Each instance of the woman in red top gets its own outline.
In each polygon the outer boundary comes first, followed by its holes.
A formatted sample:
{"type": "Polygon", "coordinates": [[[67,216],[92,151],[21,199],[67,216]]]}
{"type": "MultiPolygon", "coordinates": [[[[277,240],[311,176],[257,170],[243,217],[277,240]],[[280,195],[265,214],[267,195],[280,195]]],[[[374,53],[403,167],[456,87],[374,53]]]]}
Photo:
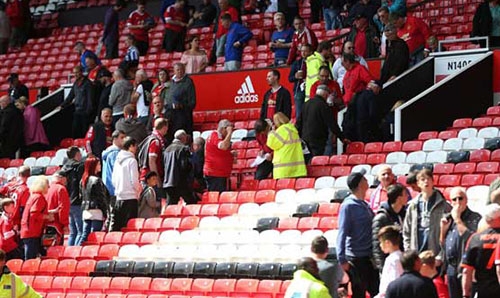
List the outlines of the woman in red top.
{"type": "Polygon", "coordinates": [[[260,180],[269,178],[269,174],[271,174],[273,170],[273,165],[272,161],[273,155],[273,151],[267,145],[267,138],[268,134],[271,129],[271,125],[265,120],[260,119],[255,122],[254,128],[256,133],[256,139],[259,144],[260,150],[258,154],[259,158],[264,158],[264,161],[257,165],[255,176],[255,180],[260,180]]]}
{"type": "Polygon", "coordinates": [[[18,237],[19,226],[15,224],[14,218],[15,208],[15,201],[9,198],[2,200],[0,204],[2,208],[3,212],[0,216],[0,248],[5,251],[7,260],[19,258],[22,254],[20,253],[18,237]]]}
{"type": "MultiPolygon", "coordinates": [[[[169,74],[167,70],[163,68],[159,68],[157,76],[158,80],[157,83],[153,85],[153,87],[151,91],[152,98],[159,97],[165,102],[166,100],[166,92],[170,87],[170,83],[171,85],[169,74]]],[[[154,113],[153,112],[153,106],[151,106],[151,109],[150,114],[154,113]]]]}
{"type": "Polygon", "coordinates": [[[24,247],[25,260],[36,258],[39,255],[41,246],[41,239],[44,229],[46,221],[53,221],[53,216],[49,214],[48,205],[44,196],[48,193],[49,184],[48,179],[44,176],[39,176],[34,182],[31,188],[31,194],[24,209],[21,221],[21,237],[24,247]]]}

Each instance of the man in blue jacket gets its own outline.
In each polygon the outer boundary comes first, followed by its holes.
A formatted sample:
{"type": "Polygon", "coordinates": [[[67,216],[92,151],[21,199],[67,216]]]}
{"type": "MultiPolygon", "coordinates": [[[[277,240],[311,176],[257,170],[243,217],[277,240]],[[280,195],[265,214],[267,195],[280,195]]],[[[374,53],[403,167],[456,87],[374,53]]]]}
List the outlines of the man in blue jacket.
{"type": "Polygon", "coordinates": [[[222,26],[228,30],[225,47],[225,59],[224,70],[229,71],[239,70],[241,66],[242,55],[243,51],[244,43],[248,42],[253,36],[252,32],[247,28],[240,24],[235,22],[232,22],[230,14],[226,14],[221,17],[222,22],[222,26]]]}

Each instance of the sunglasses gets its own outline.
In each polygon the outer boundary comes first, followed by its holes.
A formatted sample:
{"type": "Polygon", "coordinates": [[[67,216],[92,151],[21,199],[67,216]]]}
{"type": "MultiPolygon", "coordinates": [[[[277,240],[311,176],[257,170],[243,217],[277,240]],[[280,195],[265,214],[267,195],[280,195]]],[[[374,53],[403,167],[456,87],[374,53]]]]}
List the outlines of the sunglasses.
{"type": "Polygon", "coordinates": [[[461,197],[457,197],[450,199],[454,202],[459,201],[461,201],[465,198],[461,197]]]}

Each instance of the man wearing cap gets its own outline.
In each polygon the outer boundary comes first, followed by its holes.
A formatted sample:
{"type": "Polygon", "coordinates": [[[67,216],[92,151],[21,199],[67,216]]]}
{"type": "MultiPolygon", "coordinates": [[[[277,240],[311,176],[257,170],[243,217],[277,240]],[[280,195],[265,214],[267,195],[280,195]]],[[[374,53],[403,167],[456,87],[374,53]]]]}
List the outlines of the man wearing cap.
{"type": "Polygon", "coordinates": [[[362,13],[355,16],[353,27],[347,39],[348,40],[353,42],[354,46],[354,52],[355,54],[364,58],[378,58],[380,53],[379,54],[379,50],[380,40],[376,28],[370,24],[368,18],[369,17],[362,13]]]}
{"type": "Polygon", "coordinates": [[[347,197],[343,202],[340,208],[338,223],[337,250],[337,257],[342,267],[349,275],[352,285],[353,298],[364,298],[367,290],[373,298],[377,293],[379,286],[379,275],[377,270],[373,267],[372,258],[372,231],[371,226],[374,215],[368,204],[364,200],[366,192],[369,187],[367,179],[364,177],[365,171],[355,172],[350,174],[347,179],[347,184],[352,194],[347,197]]]}
{"type": "Polygon", "coordinates": [[[14,159],[17,151],[22,145],[24,137],[24,118],[22,113],[11,101],[8,95],[0,96],[0,157],[4,157],[14,159]]]}
{"type": "Polygon", "coordinates": [[[408,69],[409,63],[409,50],[407,44],[402,39],[398,37],[396,27],[392,24],[387,24],[384,29],[384,34],[386,37],[386,48],[385,61],[382,67],[381,71],[381,75],[379,85],[383,85],[385,82],[390,81],[394,79],[408,69]]]}
{"type": "Polygon", "coordinates": [[[291,96],[289,91],[279,83],[280,73],[277,69],[273,69],[268,72],[266,79],[267,82],[271,88],[264,95],[264,99],[262,103],[260,115],[260,119],[273,119],[274,114],[280,112],[284,113],[287,117],[291,118],[291,96]]]}
{"type": "Polygon", "coordinates": [[[11,73],[8,79],[9,87],[8,92],[11,101],[14,101],[18,99],[22,96],[24,96],[29,99],[29,90],[26,85],[20,82],[19,77],[17,73],[11,73]]]}
{"type": "Polygon", "coordinates": [[[234,126],[229,120],[225,119],[219,121],[217,132],[215,131],[206,139],[205,160],[203,172],[207,183],[207,187],[209,191],[218,191],[220,192],[228,190],[227,181],[231,174],[233,161],[234,158],[231,152],[231,139],[234,126]]]}
{"type": "Polygon", "coordinates": [[[106,108],[101,111],[100,121],[90,126],[86,134],[85,139],[85,148],[88,156],[95,156],[101,159],[101,154],[104,150],[106,148],[112,145],[112,134],[113,130],[112,123],[112,112],[110,108],[106,108]]]}
{"type": "Polygon", "coordinates": [[[497,204],[490,204],[485,207],[483,216],[487,225],[487,229],[481,232],[472,235],[467,245],[462,261],[462,273],[463,297],[470,298],[472,293],[473,276],[475,279],[474,287],[476,291],[476,297],[483,298],[500,297],[500,284],[497,277],[494,263],[495,259],[495,249],[500,237],[500,206],[497,204]]]}
{"type": "Polygon", "coordinates": [[[304,104],[301,114],[298,119],[296,125],[302,139],[307,143],[312,155],[317,156],[324,154],[327,141],[330,132],[334,134],[341,139],[344,139],[343,135],[338,125],[335,120],[334,116],[330,107],[326,102],[331,92],[326,85],[318,85],[315,96],[304,104]]]}
{"type": "MultiPolygon", "coordinates": [[[[51,226],[54,226],[57,230],[60,235],[63,235],[69,232],[69,219],[70,203],[69,194],[66,187],[67,180],[66,179],[67,173],[59,169],[52,177],[52,181],[49,188],[46,198],[48,206],[48,210],[55,210],[54,215],[54,221],[48,224],[51,226]]],[[[64,237],[61,237],[61,241],[64,242],[64,237]]],[[[63,243],[59,243],[58,245],[63,245],[63,243]]]]}

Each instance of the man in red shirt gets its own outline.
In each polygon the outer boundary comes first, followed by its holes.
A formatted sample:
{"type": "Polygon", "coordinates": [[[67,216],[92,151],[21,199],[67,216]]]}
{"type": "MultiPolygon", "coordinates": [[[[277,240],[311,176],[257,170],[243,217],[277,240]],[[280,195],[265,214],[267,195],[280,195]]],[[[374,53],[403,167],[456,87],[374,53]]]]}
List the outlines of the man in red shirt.
{"type": "Polygon", "coordinates": [[[347,39],[348,40],[353,42],[354,46],[354,52],[355,54],[364,58],[379,58],[379,51],[380,41],[377,30],[370,24],[367,16],[363,14],[358,14],[355,18],[353,27],[347,39]]]}
{"type": "MultiPolygon", "coordinates": [[[[149,146],[146,148],[141,147],[139,150],[147,150],[147,155],[143,156],[148,160],[139,160],[140,170],[140,181],[145,181],[145,177],[148,172],[153,171],[158,174],[158,186],[160,189],[163,182],[164,176],[163,150],[167,147],[164,138],[168,130],[168,121],[163,118],[159,118],[155,120],[153,132],[143,141],[142,146],[149,146]]],[[[139,152],[139,159],[141,159],[141,155],[139,152]]]]}
{"type": "Polygon", "coordinates": [[[6,260],[21,258],[22,254],[20,248],[18,239],[19,229],[19,224],[15,224],[14,219],[15,205],[15,201],[11,199],[7,198],[2,200],[0,204],[3,211],[0,216],[0,249],[6,252],[6,260]]]}
{"type": "Polygon", "coordinates": [[[264,161],[258,165],[255,174],[255,180],[267,179],[273,170],[273,165],[272,161],[273,155],[273,150],[267,146],[267,138],[268,134],[271,130],[271,124],[272,122],[268,120],[258,119],[255,123],[254,127],[256,134],[256,139],[259,145],[259,154],[260,158],[264,158],[264,161]]]}
{"type": "Polygon", "coordinates": [[[280,72],[274,68],[273,70],[269,71],[267,75],[266,80],[268,84],[271,88],[264,94],[264,99],[262,103],[260,115],[260,119],[273,119],[274,114],[280,112],[284,113],[287,117],[291,118],[291,111],[292,107],[291,100],[291,96],[289,91],[279,83],[280,76],[280,72]]]}
{"type": "Polygon", "coordinates": [[[316,36],[313,31],[306,27],[305,24],[304,19],[299,16],[295,16],[293,25],[296,31],[294,32],[287,62],[287,65],[291,65],[294,61],[301,58],[301,51],[302,45],[310,44],[314,53],[318,45],[318,41],[316,36]]]}
{"type": "Polygon", "coordinates": [[[346,73],[343,80],[343,84],[345,93],[343,98],[345,104],[348,108],[346,117],[350,121],[344,121],[344,131],[347,139],[352,140],[367,142],[374,141],[377,137],[378,131],[373,130],[378,126],[377,119],[378,115],[376,111],[376,95],[380,92],[380,88],[375,82],[373,77],[364,66],[360,65],[356,60],[356,55],[349,53],[344,53],[342,57],[342,64],[346,70],[346,73]]]}
{"type": "Polygon", "coordinates": [[[164,15],[165,24],[164,48],[168,54],[174,51],[179,52],[184,52],[184,43],[187,24],[187,18],[184,11],[185,0],[176,0],[175,3],[167,8],[164,15]]]}
{"type": "Polygon", "coordinates": [[[225,28],[222,24],[222,16],[229,14],[232,22],[239,22],[239,14],[237,10],[233,6],[229,5],[228,0],[219,0],[218,2],[219,6],[219,10],[218,21],[216,28],[215,38],[216,44],[216,57],[224,57],[224,52],[226,40],[226,35],[228,31],[228,28],[225,28]]]}
{"type": "Polygon", "coordinates": [[[112,134],[113,130],[112,123],[112,110],[109,108],[105,108],[101,110],[100,121],[90,126],[86,134],[85,141],[85,148],[89,156],[95,156],[101,159],[101,153],[108,147],[112,145],[112,134]]]}
{"type": "Polygon", "coordinates": [[[234,126],[229,120],[225,119],[219,121],[217,132],[215,131],[207,138],[205,152],[204,174],[207,184],[208,191],[218,191],[220,192],[228,190],[228,178],[230,177],[234,158],[231,152],[231,139],[234,126]]]}
{"type": "Polygon", "coordinates": [[[331,79],[331,74],[330,70],[328,66],[321,66],[319,69],[319,80],[314,83],[311,87],[310,92],[311,95],[315,95],[318,85],[326,85],[330,91],[330,95],[328,96],[327,101],[328,105],[334,107],[334,113],[336,117],[336,112],[338,112],[338,108],[342,105],[343,107],[342,94],[339,84],[336,81],[331,79]]]}
{"type": "Polygon", "coordinates": [[[21,166],[18,171],[18,177],[14,180],[3,186],[0,190],[0,195],[12,198],[16,204],[15,207],[14,216],[13,214],[15,224],[19,225],[24,208],[28,199],[30,195],[30,191],[27,185],[27,180],[30,176],[30,167],[25,166],[21,166]]]}
{"type": "Polygon", "coordinates": [[[149,46],[149,39],[148,32],[154,24],[153,19],[145,10],[145,0],[137,0],[137,9],[130,14],[127,20],[127,26],[130,32],[134,37],[136,42],[136,46],[141,56],[146,56],[149,46]]]}
{"type": "Polygon", "coordinates": [[[414,17],[408,16],[404,16],[398,12],[394,12],[390,14],[390,22],[392,22],[398,30],[397,35],[407,43],[409,49],[410,55],[410,66],[414,65],[424,59],[424,51],[426,44],[427,39],[431,36],[431,31],[428,25],[420,19],[414,17]]]}
{"type": "MultiPolygon", "coordinates": [[[[55,227],[59,234],[62,235],[69,233],[69,217],[70,203],[69,194],[66,188],[66,173],[63,171],[57,171],[52,177],[52,181],[50,185],[46,198],[49,210],[54,210],[54,221],[48,224],[51,226],[55,227]]],[[[64,237],[61,237],[61,243],[58,244],[63,246],[64,237]]]]}

